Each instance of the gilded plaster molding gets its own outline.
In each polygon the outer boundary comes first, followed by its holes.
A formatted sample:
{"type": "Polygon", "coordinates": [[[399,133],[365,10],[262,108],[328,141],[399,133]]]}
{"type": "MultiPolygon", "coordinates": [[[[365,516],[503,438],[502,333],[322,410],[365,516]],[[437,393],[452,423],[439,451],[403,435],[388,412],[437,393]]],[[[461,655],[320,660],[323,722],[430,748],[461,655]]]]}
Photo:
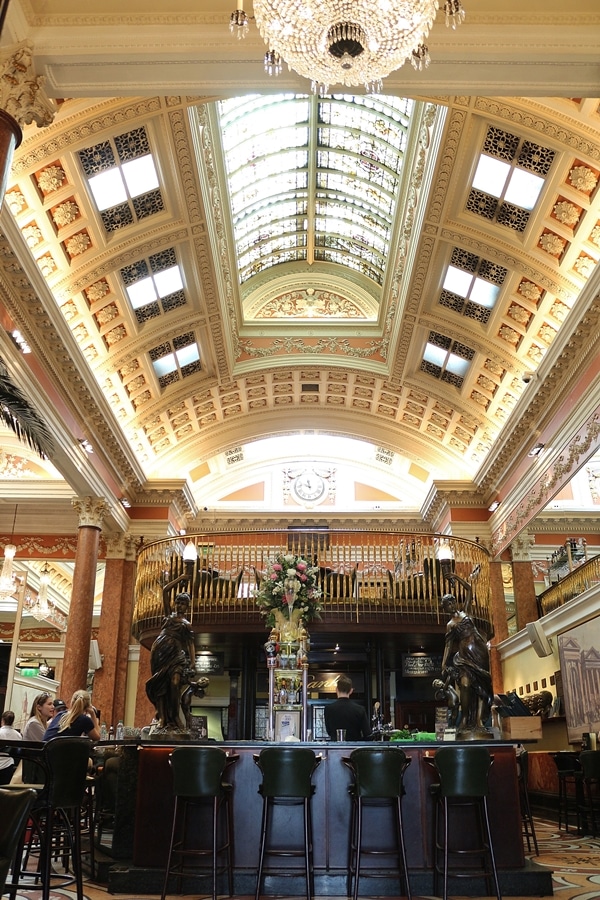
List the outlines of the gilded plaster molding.
{"type": "Polygon", "coordinates": [[[106,535],[104,539],[106,546],[106,559],[122,559],[133,562],[136,560],[139,543],[138,537],[128,533],[120,533],[116,534],[106,535]]]}
{"type": "Polygon", "coordinates": [[[600,407],[597,407],[573,437],[566,443],[560,456],[539,474],[526,494],[492,535],[494,554],[500,553],[529,522],[545,507],[561,488],[565,485],[581,466],[600,446],[600,407]]]}

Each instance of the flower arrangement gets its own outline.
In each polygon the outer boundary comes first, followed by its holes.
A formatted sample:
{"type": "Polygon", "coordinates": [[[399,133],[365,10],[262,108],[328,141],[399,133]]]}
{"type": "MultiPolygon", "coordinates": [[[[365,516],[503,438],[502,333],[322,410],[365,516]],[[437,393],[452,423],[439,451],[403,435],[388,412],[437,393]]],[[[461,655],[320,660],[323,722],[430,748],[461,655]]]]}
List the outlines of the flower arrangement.
{"type": "Polygon", "coordinates": [[[270,563],[262,579],[256,601],[266,619],[266,624],[272,627],[275,623],[274,610],[286,611],[290,617],[294,609],[299,611],[302,619],[306,622],[320,617],[321,605],[320,606],[321,592],[317,582],[319,569],[300,557],[293,554],[285,554],[278,556],[270,563]]]}

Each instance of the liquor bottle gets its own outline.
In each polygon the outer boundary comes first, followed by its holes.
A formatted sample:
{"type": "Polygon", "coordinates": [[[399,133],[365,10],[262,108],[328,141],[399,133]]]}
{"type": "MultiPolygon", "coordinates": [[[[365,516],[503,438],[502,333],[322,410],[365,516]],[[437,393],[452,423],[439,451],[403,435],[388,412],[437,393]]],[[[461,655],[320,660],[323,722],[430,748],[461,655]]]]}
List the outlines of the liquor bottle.
{"type": "Polygon", "coordinates": [[[107,727],[105,722],[102,722],[100,730],[100,740],[102,741],[106,741],[108,736],[108,734],[107,727]]]}

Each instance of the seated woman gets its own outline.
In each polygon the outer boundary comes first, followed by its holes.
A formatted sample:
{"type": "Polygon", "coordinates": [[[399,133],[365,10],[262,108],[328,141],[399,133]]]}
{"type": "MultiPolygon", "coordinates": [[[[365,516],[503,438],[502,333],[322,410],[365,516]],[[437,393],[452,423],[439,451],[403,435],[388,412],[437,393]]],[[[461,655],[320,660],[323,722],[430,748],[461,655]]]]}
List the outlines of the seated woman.
{"type": "Polygon", "coordinates": [[[96,741],[100,739],[100,732],[96,712],[91,703],[91,698],[88,691],[80,690],[73,694],[70,709],[61,714],[57,714],[52,720],[44,734],[43,740],[47,741],[55,737],[68,736],[84,736],[96,741]]]}

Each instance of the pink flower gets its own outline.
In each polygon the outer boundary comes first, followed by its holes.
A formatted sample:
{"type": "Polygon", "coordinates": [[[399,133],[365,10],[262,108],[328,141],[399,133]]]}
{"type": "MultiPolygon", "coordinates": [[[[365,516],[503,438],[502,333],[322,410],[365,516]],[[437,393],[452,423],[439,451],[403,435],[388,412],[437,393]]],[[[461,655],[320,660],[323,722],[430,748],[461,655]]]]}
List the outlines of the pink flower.
{"type": "Polygon", "coordinates": [[[281,572],[283,567],[279,564],[278,565],[277,563],[272,565],[272,569],[276,572],[281,572]]]}
{"type": "Polygon", "coordinates": [[[299,572],[303,572],[306,570],[307,566],[306,564],[302,562],[298,562],[296,566],[296,568],[299,572]]]}
{"type": "Polygon", "coordinates": [[[277,581],[278,577],[279,576],[275,573],[271,573],[270,577],[272,581],[277,581]]]}
{"type": "Polygon", "coordinates": [[[307,576],[304,574],[300,574],[299,577],[300,581],[305,582],[308,580],[307,576]]]}

